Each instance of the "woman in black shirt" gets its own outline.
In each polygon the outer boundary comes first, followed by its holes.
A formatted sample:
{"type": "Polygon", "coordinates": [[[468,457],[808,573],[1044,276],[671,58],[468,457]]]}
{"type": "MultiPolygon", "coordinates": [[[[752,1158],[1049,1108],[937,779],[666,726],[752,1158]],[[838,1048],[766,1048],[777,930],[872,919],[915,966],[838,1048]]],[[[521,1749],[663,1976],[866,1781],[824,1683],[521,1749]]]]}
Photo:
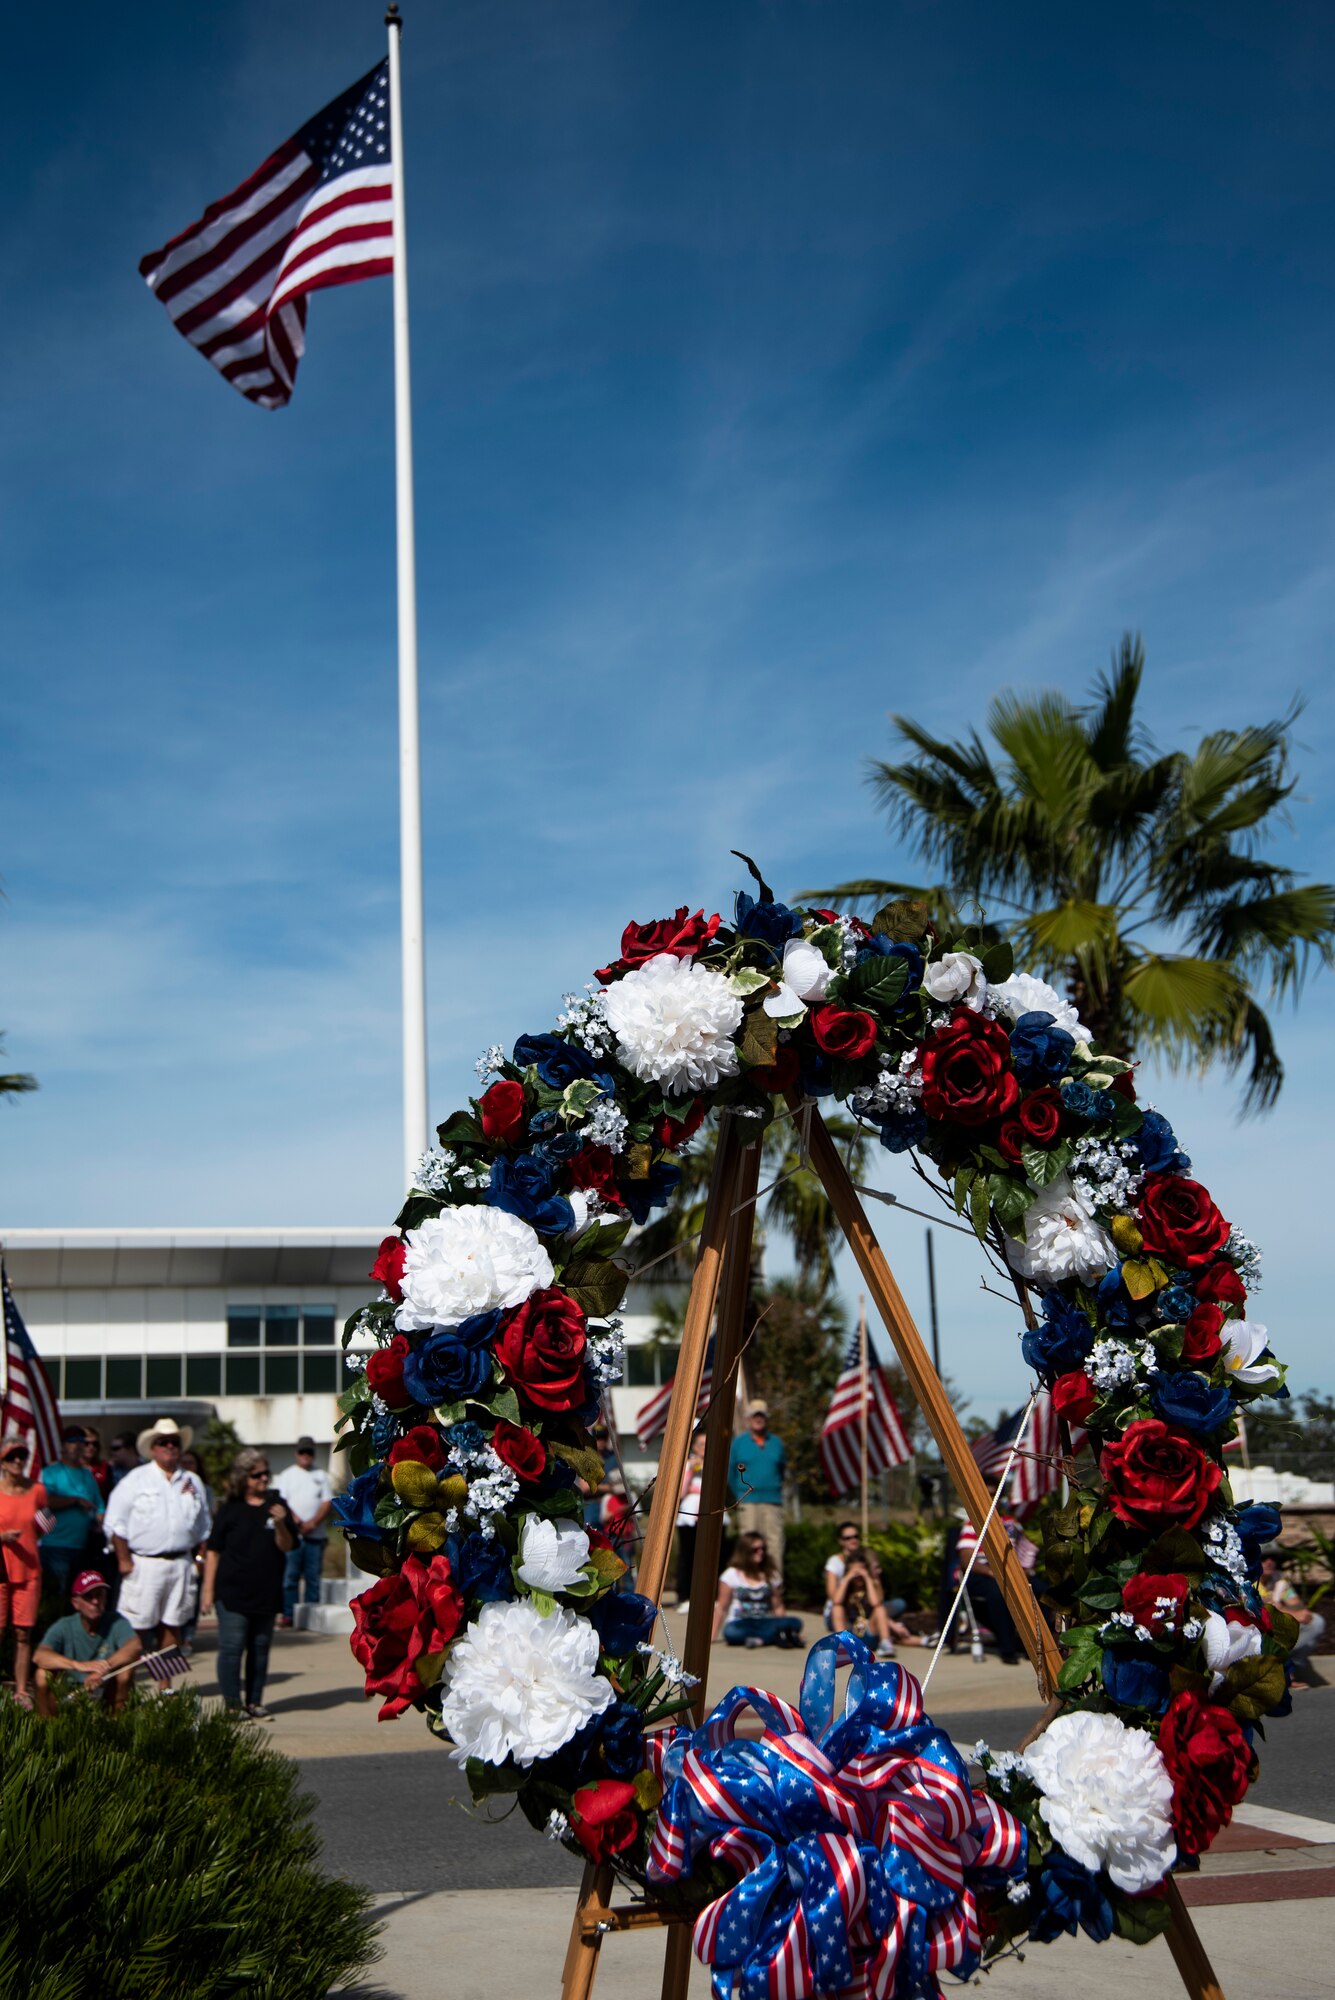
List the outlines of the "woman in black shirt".
{"type": "Polygon", "coordinates": [[[286,1555],[297,1542],[290,1512],[281,1495],[269,1487],[269,1466],[262,1453],[246,1448],[237,1454],[230,1468],[224,1501],[216,1514],[207,1547],[200,1611],[204,1617],[216,1608],[219,1631],[217,1673],[227,1706],[242,1707],[253,1718],[268,1717],[262,1702],[274,1621],[281,1607],[286,1555]],[[241,1692],[242,1653],[245,1657],[245,1701],[241,1692]]]}

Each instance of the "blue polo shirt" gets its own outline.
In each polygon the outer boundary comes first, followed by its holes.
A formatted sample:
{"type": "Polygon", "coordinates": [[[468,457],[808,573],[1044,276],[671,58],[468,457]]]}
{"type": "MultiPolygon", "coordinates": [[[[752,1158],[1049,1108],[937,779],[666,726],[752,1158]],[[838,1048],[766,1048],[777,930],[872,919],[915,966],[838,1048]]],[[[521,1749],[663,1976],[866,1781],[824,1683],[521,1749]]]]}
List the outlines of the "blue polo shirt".
{"type": "Polygon", "coordinates": [[[729,1458],[728,1483],[731,1494],[738,1503],[782,1506],[786,1453],[781,1439],[771,1431],[759,1444],[749,1431],[734,1439],[729,1458]]]}
{"type": "Polygon", "coordinates": [[[55,1513],[54,1524],[41,1540],[48,1549],[83,1549],[94,1517],[102,1513],[101,1496],[92,1472],[83,1467],[72,1467],[61,1461],[45,1467],[40,1476],[48,1494],[87,1498],[94,1506],[93,1516],[78,1507],[67,1507],[55,1513]]]}

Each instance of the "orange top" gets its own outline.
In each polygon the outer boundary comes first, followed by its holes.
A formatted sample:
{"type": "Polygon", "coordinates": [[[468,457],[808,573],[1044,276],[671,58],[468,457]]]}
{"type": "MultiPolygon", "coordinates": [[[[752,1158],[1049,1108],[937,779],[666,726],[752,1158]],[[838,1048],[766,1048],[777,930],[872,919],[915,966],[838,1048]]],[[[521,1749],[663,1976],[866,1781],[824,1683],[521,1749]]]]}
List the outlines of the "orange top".
{"type": "Polygon", "coordinates": [[[9,1543],[0,1544],[0,1555],[8,1580],[15,1585],[21,1585],[36,1575],[38,1567],[38,1536],[34,1515],[47,1503],[46,1489],[40,1481],[35,1481],[21,1492],[11,1492],[0,1486],[0,1532],[18,1531],[20,1539],[17,1545],[9,1543]]]}

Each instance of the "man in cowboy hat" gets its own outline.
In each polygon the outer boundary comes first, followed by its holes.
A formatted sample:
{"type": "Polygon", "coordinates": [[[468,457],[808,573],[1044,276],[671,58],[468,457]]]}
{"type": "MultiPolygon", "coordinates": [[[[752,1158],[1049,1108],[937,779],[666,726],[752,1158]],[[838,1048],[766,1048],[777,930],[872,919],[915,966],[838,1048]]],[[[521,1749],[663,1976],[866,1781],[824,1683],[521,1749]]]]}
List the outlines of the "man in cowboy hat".
{"type": "Polygon", "coordinates": [[[181,1451],[191,1443],[192,1429],[163,1416],[137,1438],[139,1453],[148,1461],[128,1473],[113,1490],[106,1508],[105,1528],[114,1548],[121,1577],[120,1610],[143,1640],[160,1628],[160,1643],[163,1648],[174,1646],[193,1609],[195,1590],[194,1557],[209,1534],[210,1516],[198,1476],[180,1468],[181,1451]]]}
{"type": "Polygon", "coordinates": [[[49,1679],[54,1672],[74,1675],[89,1696],[104,1695],[112,1712],[118,1711],[126,1701],[132,1675],[116,1671],[133,1663],[141,1653],[141,1642],[124,1616],[110,1608],[108,1584],[97,1571],[88,1569],[75,1576],[71,1589],[72,1612],[49,1626],[35,1652],[36,1706],[47,1717],[56,1713],[56,1696],[49,1679]]]}

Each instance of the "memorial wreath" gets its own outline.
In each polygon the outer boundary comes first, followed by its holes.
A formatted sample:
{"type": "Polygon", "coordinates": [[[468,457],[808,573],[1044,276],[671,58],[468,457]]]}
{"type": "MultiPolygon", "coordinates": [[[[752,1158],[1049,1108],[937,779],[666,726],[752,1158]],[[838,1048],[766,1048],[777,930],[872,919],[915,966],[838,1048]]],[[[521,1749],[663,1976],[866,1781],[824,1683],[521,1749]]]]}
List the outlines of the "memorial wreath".
{"type": "Polygon", "coordinates": [[[345,1340],[371,1351],[340,1400],[351,1482],[335,1506],[358,1564],[377,1578],[355,1602],[353,1648],[385,1718],[418,1708],[464,1768],[475,1799],[511,1793],[533,1826],[696,1918],[696,1943],[720,1994],[920,1993],[1020,1938],[1154,1936],[1168,1917],[1160,1890],[1172,1868],[1196,1865],[1255,1777],[1261,1720],[1288,1708],[1286,1661],[1297,1627],[1258,1594],[1259,1550],[1280,1528],[1274,1508],[1234,1505],[1223,1460],[1242,1404],[1285,1391],[1264,1327],[1247,1315],[1258,1253],[1217,1208],[1162,1113],[1137,1101],[1133,1064],[1099,1049],[1067,999],[1013,965],[1009,946],[939,936],[921,905],[891,904],[874,921],[783,905],[757,877],[758,895],[738,894],[732,923],[687,910],[624,930],[620,953],[545,1031],[480,1059],[481,1096],[443,1123],[372,1272],[383,1293],[350,1320],[345,1340]],[[1039,1585],[1064,1651],[1056,1716],[1023,1754],[977,1750],[974,1782],[908,1674],[844,1638],[813,1649],[798,1710],[757,1688],[736,1689],[696,1731],[672,1722],[691,1700],[680,1662],[654,1645],[655,1605],[627,1589],[619,1548],[585,1519],[582,1489],[604,1475],[591,1435],[603,1390],[621,1376],[622,1244],[677,1187],[677,1156],[713,1110],[757,1135],[792,1102],[831,1097],[940,1182],[1027,1302],[1023,1358],[1089,1452],[1067,1460],[1071,1497],[1043,1517],[1039,1585]],[[748,1702],[766,1725],[759,1743],[734,1737],[736,1715],[748,1702]],[[854,1670],[837,1714],[833,1682],[838,1661],[854,1670]]]}

